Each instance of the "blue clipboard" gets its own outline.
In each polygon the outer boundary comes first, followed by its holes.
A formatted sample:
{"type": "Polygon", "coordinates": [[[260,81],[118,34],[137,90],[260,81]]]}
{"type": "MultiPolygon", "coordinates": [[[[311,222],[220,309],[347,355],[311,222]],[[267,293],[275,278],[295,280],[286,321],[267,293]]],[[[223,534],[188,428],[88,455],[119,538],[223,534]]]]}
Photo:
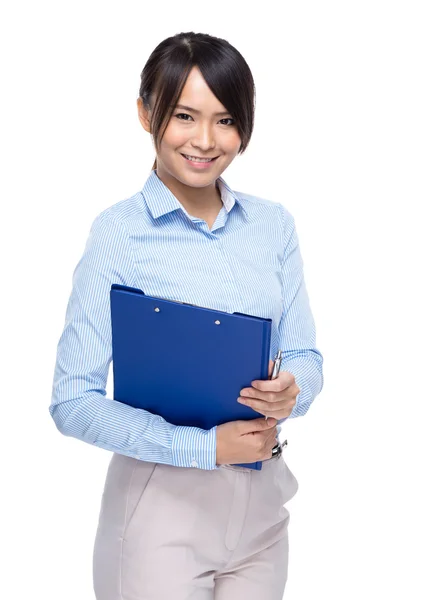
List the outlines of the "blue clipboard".
{"type": "MultiPolygon", "coordinates": [[[[272,320],[242,313],[229,313],[172,300],[145,295],[141,289],[112,283],[110,294],[113,368],[113,396],[116,400],[161,416],[172,424],[198,427],[206,430],[226,422],[256,419],[262,416],[251,408],[238,403],[237,398],[242,388],[250,386],[253,380],[268,379],[272,320]]],[[[237,465],[260,470],[262,461],[237,465]]]]}

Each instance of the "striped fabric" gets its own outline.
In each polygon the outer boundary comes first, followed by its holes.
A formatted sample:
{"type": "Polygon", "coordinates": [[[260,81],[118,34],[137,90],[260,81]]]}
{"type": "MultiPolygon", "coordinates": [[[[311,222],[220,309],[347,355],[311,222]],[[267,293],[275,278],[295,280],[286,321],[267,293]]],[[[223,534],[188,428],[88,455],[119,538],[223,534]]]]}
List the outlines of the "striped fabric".
{"type": "MultiPolygon", "coordinates": [[[[272,319],[271,357],[281,348],[283,357],[281,369],[292,372],[300,389],[296,404],[289,418],[303,416],[323,386],[322,355],[315,346],[315,327],[303,276],[302,261],[293,217],[282,204],[232,190],[221,176],[217,181],[223,205],[210,230],[205,220],[190,215],[152,169],[141,192],[104,209],[93,221],[83,254],[73,273],[72,290],[67,306],[64,328],[58,343],[51,402],[49,411],[60,432],[113,452],[143,460],[185,467],[216,469],[216,427],[209,430],[170,424],[161,417],[108,398],[106,388],[109,367],[112,360],[110,308],[109,294],[112,282],[142,289],[145,294],[181,301],[229,312],[236,311],[272,319]]],[[[282,419],[276,428],[280,434],[282,419]]]]}

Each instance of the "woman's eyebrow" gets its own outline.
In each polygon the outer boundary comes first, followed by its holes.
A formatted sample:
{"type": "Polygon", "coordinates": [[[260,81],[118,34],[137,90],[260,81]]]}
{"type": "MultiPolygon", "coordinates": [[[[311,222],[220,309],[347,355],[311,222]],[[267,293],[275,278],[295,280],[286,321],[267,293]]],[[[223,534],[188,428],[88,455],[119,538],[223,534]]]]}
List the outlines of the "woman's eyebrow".
{"type": "MultiPolygon", "coordinates": [[[[188,111],[198,113],[196,114],[200,114],[202,113],[198,110],[188,106],[180,104],[178,104],[173,108],[181,108],[188,111]]],[[[219,116],[229,114],[231,114],[227,111],[222,111],[224,112],[220,112],[214,113],[215,116],[219,116]]]]}

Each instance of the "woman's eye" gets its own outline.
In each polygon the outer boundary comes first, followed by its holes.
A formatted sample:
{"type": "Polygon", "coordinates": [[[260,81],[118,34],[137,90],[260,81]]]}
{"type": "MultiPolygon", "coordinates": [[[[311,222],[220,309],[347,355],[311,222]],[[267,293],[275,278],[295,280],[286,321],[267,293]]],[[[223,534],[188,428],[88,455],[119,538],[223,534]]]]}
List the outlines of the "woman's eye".
{"type": "MultiPolygon", "coordinates": [[[[190,117],[190,115],[183,113],[179,113],[174,116],[178,117],[182,117],[183,116],[190,117]]],[[[182,120],[186,120],[184,119],[179,119],[182,120]]]]}
{"type": "Polygon", "coordinates": [[[230,118],[223,118],[225,119],[221,119],[221,121],[231,121],[231,123],[227,125],[234,125],[235,122],[234,119],[230,118]]]}

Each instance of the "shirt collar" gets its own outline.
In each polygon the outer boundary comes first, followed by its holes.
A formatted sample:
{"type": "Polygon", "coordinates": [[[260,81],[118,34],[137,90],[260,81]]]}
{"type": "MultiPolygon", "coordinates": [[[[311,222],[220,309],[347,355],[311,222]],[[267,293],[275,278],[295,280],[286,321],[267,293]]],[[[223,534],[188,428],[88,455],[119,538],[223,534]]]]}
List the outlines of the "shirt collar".
{"type": "MultiPolygon", "coordinates": [[[[170,190],[157,175],[156,170],[153,168],[142,189],[142,194],[147,205],[154,219],[160,218],[159,217],[175,210],[181,209],[186,212],[183,206],[170,190]]],[[[240,206],[246,220],[250,220],[246,209],[244,200],[232,190],[223,178],[219,177],[217,180],[221,195],[221,199],[228,214],[236,203],[240,206]]]]}

